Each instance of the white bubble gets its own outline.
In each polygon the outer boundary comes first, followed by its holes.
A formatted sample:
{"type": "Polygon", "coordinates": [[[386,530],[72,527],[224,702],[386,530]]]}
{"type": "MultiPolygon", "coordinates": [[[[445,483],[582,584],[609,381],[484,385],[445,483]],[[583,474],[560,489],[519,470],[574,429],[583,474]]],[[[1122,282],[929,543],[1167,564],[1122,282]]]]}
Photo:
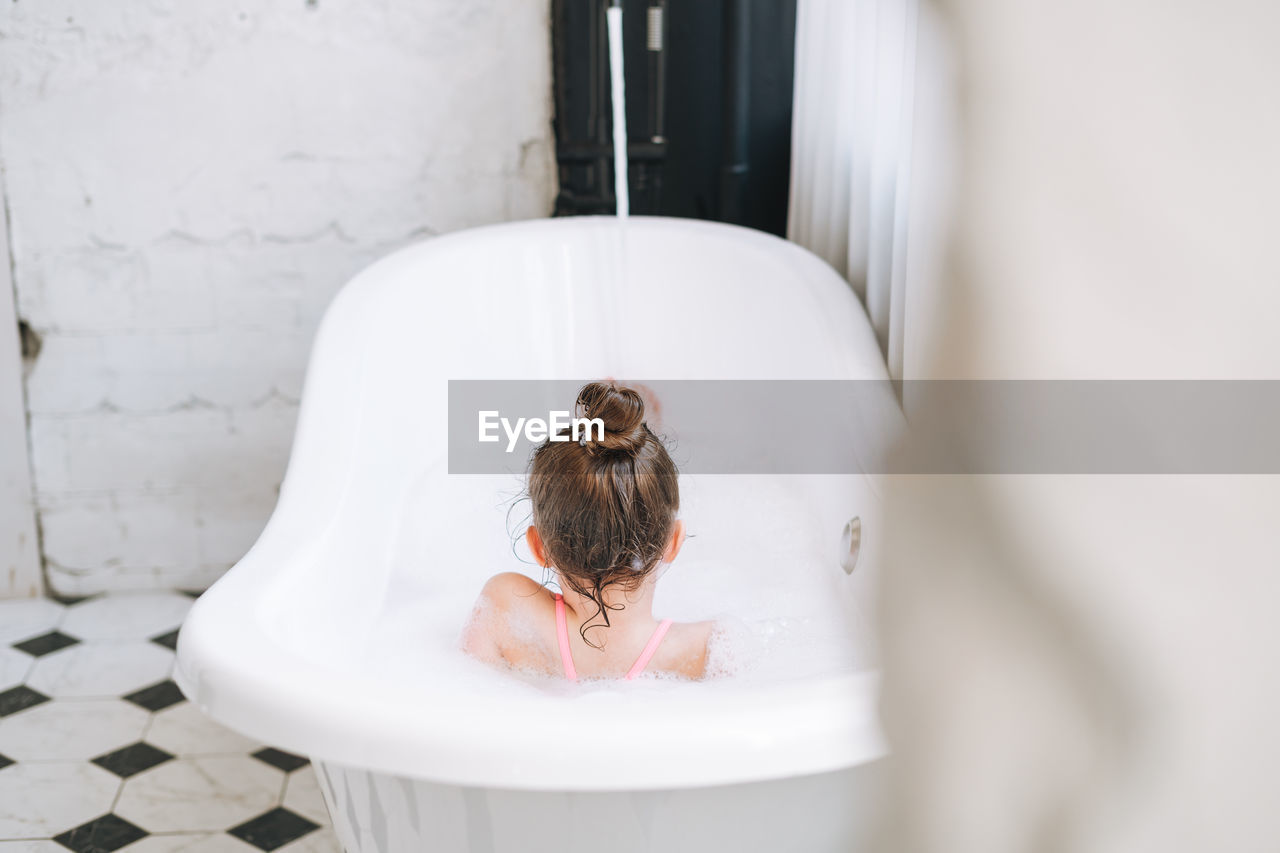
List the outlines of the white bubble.
{"type": "MultiPolygon", "coordinates": [[[[524,546],[513,551],[505,516],[518,481],[491,477],[451,477],[422,484],[405,508],[378,615],[369,626],[349,629],[367,636],[349,652],[366,672],[391,678],[447,679],[461,690],[497,697],[525,690],[568,694],[599,689],[708,690],[725,683],[764,683],[873,668],[869,615],[877,514],[873,494],[859,477],[681,477],[682,513],[690,536],[676,562],[662,570],[654,600],[654,616],[682,621],[714,620],[704,681],[649,674],[625,686],[613,680],[570,683],[557,674],[495,669],[463,654],[458,641],[486,578],[503,571],[521,571],[541,582],[544,570],[519,558],[524,546]],[[859,570],[849,577],[840,568],[839,543],[844,524],[856,514],[864,520],[864,545],[859,570]]],[[[546,626],[522,620],[507,625],[510,636],[531,643],[546,635],[546,626]]]]}

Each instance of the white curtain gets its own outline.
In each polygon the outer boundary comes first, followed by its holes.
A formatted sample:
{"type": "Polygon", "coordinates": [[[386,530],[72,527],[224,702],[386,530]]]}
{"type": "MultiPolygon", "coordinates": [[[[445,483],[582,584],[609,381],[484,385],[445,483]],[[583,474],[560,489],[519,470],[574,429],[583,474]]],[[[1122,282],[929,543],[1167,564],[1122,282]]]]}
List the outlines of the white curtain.
{"type": "Polygon", "coordinates": [[[788,238],[813,251],[847,278],[864,302],[893,378],[903,379],[906,245],[910,186],[918,0],[798,0],[788,238]]]}

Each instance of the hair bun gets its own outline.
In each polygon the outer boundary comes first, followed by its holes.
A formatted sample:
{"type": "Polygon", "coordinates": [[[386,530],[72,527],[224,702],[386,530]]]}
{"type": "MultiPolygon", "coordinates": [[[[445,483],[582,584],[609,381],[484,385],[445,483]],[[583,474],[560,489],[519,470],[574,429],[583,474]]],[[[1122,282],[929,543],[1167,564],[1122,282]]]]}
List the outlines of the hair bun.
{"type": "Polygon", "coordinates": [[[641,395],[634,389],[611,382],[594,382],[586,384],[579,392],[575,408],[575,416],[579,418],[600,419],[604,425],[604,438],[595,439],[596,432],[589,432],[590,438],[583,444],[589,449],[599,448],[610,451],[634,453],[640,450],[649,434],[644,422],[645,407],[641,395]]]}

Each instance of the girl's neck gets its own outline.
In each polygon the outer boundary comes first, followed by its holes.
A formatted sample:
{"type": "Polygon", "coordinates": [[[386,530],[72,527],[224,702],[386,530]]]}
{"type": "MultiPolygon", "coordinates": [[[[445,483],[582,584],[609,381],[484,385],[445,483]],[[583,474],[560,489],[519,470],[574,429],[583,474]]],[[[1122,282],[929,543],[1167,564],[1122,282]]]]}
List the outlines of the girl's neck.
{"type": "MultiPolygon", "coordinates": [[[[652,608],[656,577],[650,577],[634,590],[628,592],[619,588],[606,589],[602,595],[611,627],[620,628],[637,624],[646,625],[654,622],[652,608]]],[[[592,599],[575,591],[561,581],[562,595],[567,606],[579,622],[601,623],[602,619],[597,613],[598,604],[592,599]]]]}

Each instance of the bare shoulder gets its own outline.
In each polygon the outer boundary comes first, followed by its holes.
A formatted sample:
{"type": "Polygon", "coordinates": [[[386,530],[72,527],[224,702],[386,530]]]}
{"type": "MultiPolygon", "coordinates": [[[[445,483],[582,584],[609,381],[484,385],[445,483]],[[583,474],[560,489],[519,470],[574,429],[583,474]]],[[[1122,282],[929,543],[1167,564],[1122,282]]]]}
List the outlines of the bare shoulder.
{"type": "Polygon", "coordinates": [[[699,643],[704,646],[709,642],[711,635],[714,631],[716,626],[716,622],[712,620],[686,623],[678,623],[679,626],[692,643],[698,644],[699,643]]]}
{"type": "Polygon", "coordinates": [[[486,582],[481,592],[481,596],[486,599],[490,606],[501,609],[505,609],[525,603],[532,599],[536,601],[540,596],[549,598],[550,594],[545,587],[526,575],[516,572],[503,572],[492,577],[486,582]]]}
{"type": "Polygon", "coordinates": [[[505,636],[511,625],[513,614],[531,606],[535,607],[544,599],[551,600],[550,593],[533,579],[517,572],[504,572],[490,578],[483,587],[464,628],[461,644],[464,651],[482,660],[493,663],[510,663],[511,650],[505,636]]]}
{"type": "Polygon", "coordinates": [[[713,620],[699,622],[673,623],[669,631],[673,656],[664,668],[671,670],[691,679],[699,679],[705,676],[708,657],[708,646],[716,624],[713,620]]]}

